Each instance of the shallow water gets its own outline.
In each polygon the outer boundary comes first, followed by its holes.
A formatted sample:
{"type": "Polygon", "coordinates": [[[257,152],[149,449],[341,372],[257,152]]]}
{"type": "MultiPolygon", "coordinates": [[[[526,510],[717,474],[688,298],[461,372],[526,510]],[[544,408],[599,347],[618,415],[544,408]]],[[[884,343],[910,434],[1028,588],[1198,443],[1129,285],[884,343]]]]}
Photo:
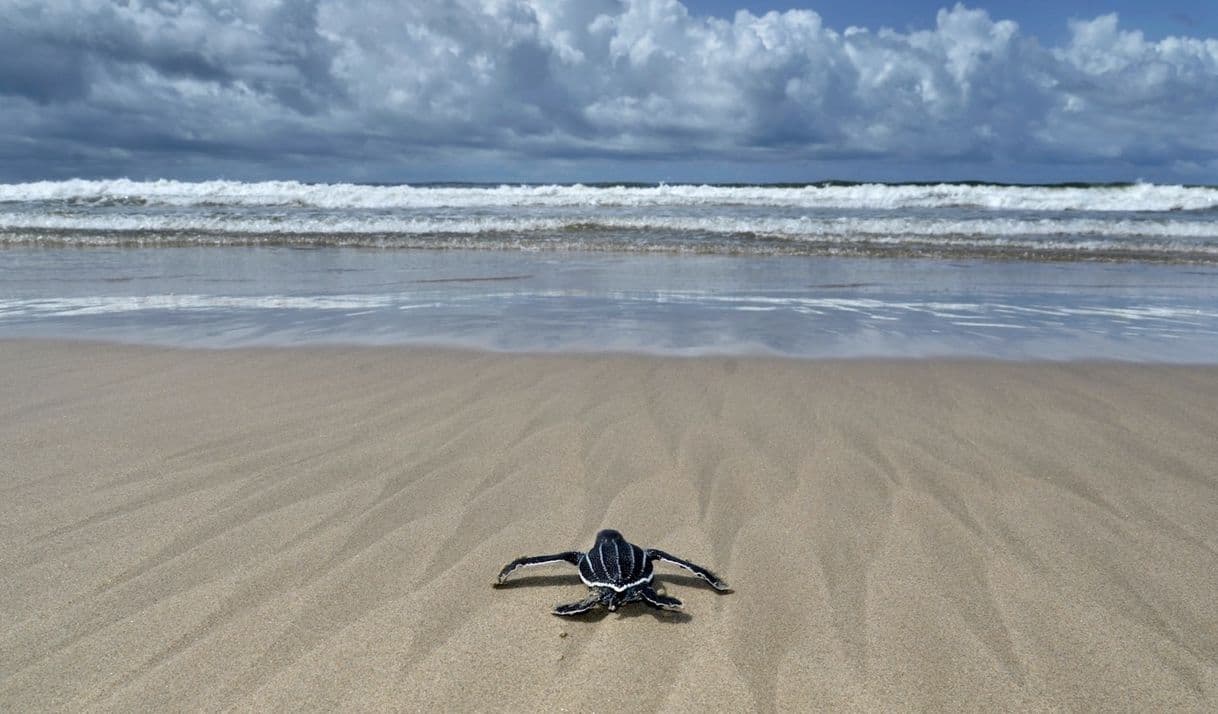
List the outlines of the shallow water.
{"type": "Polygon", "coordinates": [[[202,347],[338,344],[428,344],[516,351],[627,351],[678,355],[765,354],[805,357],[907,357],[946,356],[1052,360],[1092,358],[1175,363],[1218,362],[1218,267],[1184,264],[851,258],[816,256],[722,256],[577,252],[262,247],[86,248],[12,246],[0,250],[0,337],[77,338],[202,347]]]}

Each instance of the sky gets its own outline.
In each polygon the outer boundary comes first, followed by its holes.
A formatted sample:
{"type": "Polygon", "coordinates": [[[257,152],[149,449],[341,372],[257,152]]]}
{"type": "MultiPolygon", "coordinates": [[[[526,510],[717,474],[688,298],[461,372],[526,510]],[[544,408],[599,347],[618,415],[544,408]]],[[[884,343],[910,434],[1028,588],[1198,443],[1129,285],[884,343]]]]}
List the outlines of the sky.
{"type": "Polygon", "coordinates": [[[107,177],[387,182],[410,181],[643,181],[774,182],[826,180],[1144,181],[1218,184],[1218,3],[1197,1],[1008,0],[965,4],[903,0],[443,0],[0,0],[0,182],[107,177]]]}
{"type": "MultiPolygon", "coordinates": [[[[1069,20],[1090,20],[1105,14],[1117,13],[1127,28],[1139,30],[1148,38],[1157,40],[1169,36],[1218,37],[1218,3],[1207,0],[1003,0],[995,2],[974,3],[967,6],[987,10],[992,18],[1018,22],[1022,34],[1034,36],[1044,43],[1056,45],[1069,40],[1069,20]]],[[[684,5],[693,13],[731,19],[739,9],[747,9],[755,15],[798,8],[815,10],[828,27],[839,30],[854,26],[876,29],[883,27],[901,31],[934,29],[937,10],[952,7],[955,3],[941,0],[831,0],[823,2],[792,2],[788,0],[760,0],[744,3],[737,0],[691,0],[684,5]]]]}

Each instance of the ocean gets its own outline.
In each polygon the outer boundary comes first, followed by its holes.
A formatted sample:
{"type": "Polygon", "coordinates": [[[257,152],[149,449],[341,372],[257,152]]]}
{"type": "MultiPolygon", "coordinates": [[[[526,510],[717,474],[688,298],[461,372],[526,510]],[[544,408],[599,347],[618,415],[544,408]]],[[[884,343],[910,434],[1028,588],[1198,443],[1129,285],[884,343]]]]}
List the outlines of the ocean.
{"type": "Polygon", "coordinates": [[[89,339],[200,347],[329,344],[415,344],[533,352],[621,351],[679,355],[758,354],[796,357],[971,357],[1038,360],[1087,359],[1214,363],[1218,354],[1218,188],[1145,184],[1032,186],[976,184],[640,185],[403,185],[77,180],[0,185],[0,336],[89,339]]]}

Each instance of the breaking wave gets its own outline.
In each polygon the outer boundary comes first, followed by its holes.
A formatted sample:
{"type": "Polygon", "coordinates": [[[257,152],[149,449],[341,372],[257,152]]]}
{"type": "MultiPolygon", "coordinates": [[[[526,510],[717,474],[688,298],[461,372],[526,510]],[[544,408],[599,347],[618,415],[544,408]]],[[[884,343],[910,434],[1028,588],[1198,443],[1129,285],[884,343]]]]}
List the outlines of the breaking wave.
{"type": "Polygon", "coordinates": [[[794,186],[596,185],[439,186],[155,181],[121,181],[71,181],[0,185],[0,245],[130,246],[284,245],[438,249],[526,250],[575,250],[762,255],[860,255],[1008,258],[1055,260],[1124,260],[1218,262],[1218,188],[1144,184],[1045,186],[958,184],[825,184],[794,186]]]}
{"type": "Polygon", "coordinates": [[[971,184],[818,184],[789,186],[659,185],[534,185],[452,186],[317,184],[281,181],[247,183],[231,181],[180,182],[167,180],[139,181],[119,179],[0,184],[0,202],[43,202],[105,206],[242,207],[306,207],[322,209],[408,209],[497,207],[602,207],[745,206],[826,209],[968,208],[1015,211],[1100,211],[1123,212],[1205,211],[1218,210],[1218,187],[1144,184],[1035,186],[971,184]]]}

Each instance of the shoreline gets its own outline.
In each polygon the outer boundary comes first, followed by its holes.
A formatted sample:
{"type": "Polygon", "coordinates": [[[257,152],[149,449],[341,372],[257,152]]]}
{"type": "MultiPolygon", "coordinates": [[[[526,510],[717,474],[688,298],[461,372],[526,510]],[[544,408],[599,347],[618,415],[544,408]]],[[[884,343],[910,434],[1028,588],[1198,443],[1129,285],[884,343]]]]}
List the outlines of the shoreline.
{"type": "Polygon", "coordinates": [[[1134,358],[1009,356],[942,354],[894,356],[884,354],[836,355],[804,355],[775,352],[683,352],[607,347],[586,349],[563,347],[550,350],[501,348],[483,345],[427,341],[392,343],[369,343],[336,341],[298,344],[179,344],[98,337],[40,336],[0,336],[0,351],[6,347],[123,349],[169,353],[240,354],[274,353],[326,354],[378,352],[403,356],[451,354],[472,357],[591,360],[604,359],[674,361],[736,361],[801,365],[960,365],[1098,367],[1197,370],[1218,370],[1218,362],[1166,360],[1156,361],[1134,358]]]}
{"type": "Polygon", "coordinates": [[[0,709],[433,708],[586,709],[612,701],[631,708],[807,709],[1116,708],[1207,710],[1218,704],[1218,558],[1218,367],[1112,362],[1013,362],[970,359],[821,359],[522,354],[411,347],[165,348],[73,341],[0,339],[0,687],[0,709]],[[602,526],[705,565],[725,577],[734,592],[720,595],[675,569],[657,568],[657,579],[685,603],[686,618],[657,617],[642,607],[567,621],[548,611],[586,592],[572,570],[544,567],[501,589],[489,587],[500,566],[518,555],[586,548],[602,526]]]}
{"type": "Polygon", "coordinates": [[[25,339],[64,337],[188,347],[363,345],[473,348],[512,353],[613,353],[735,357],[858,358],[977,358],[1066,360],[1111,357],[1134,362],[1213,363],[1218,352],[1218,271],[1181,267],[1078,264],[1064,270],[1034,263],[725,258],[570,254],[558,259],[526,253],[456,252],[380,253],[339,249],[309,251],[202,248],[171,252],[148,249],[121,250],[81,263],[61,250],[7,252],[15,278],[0,295],[0,334],[25,339]]]}

